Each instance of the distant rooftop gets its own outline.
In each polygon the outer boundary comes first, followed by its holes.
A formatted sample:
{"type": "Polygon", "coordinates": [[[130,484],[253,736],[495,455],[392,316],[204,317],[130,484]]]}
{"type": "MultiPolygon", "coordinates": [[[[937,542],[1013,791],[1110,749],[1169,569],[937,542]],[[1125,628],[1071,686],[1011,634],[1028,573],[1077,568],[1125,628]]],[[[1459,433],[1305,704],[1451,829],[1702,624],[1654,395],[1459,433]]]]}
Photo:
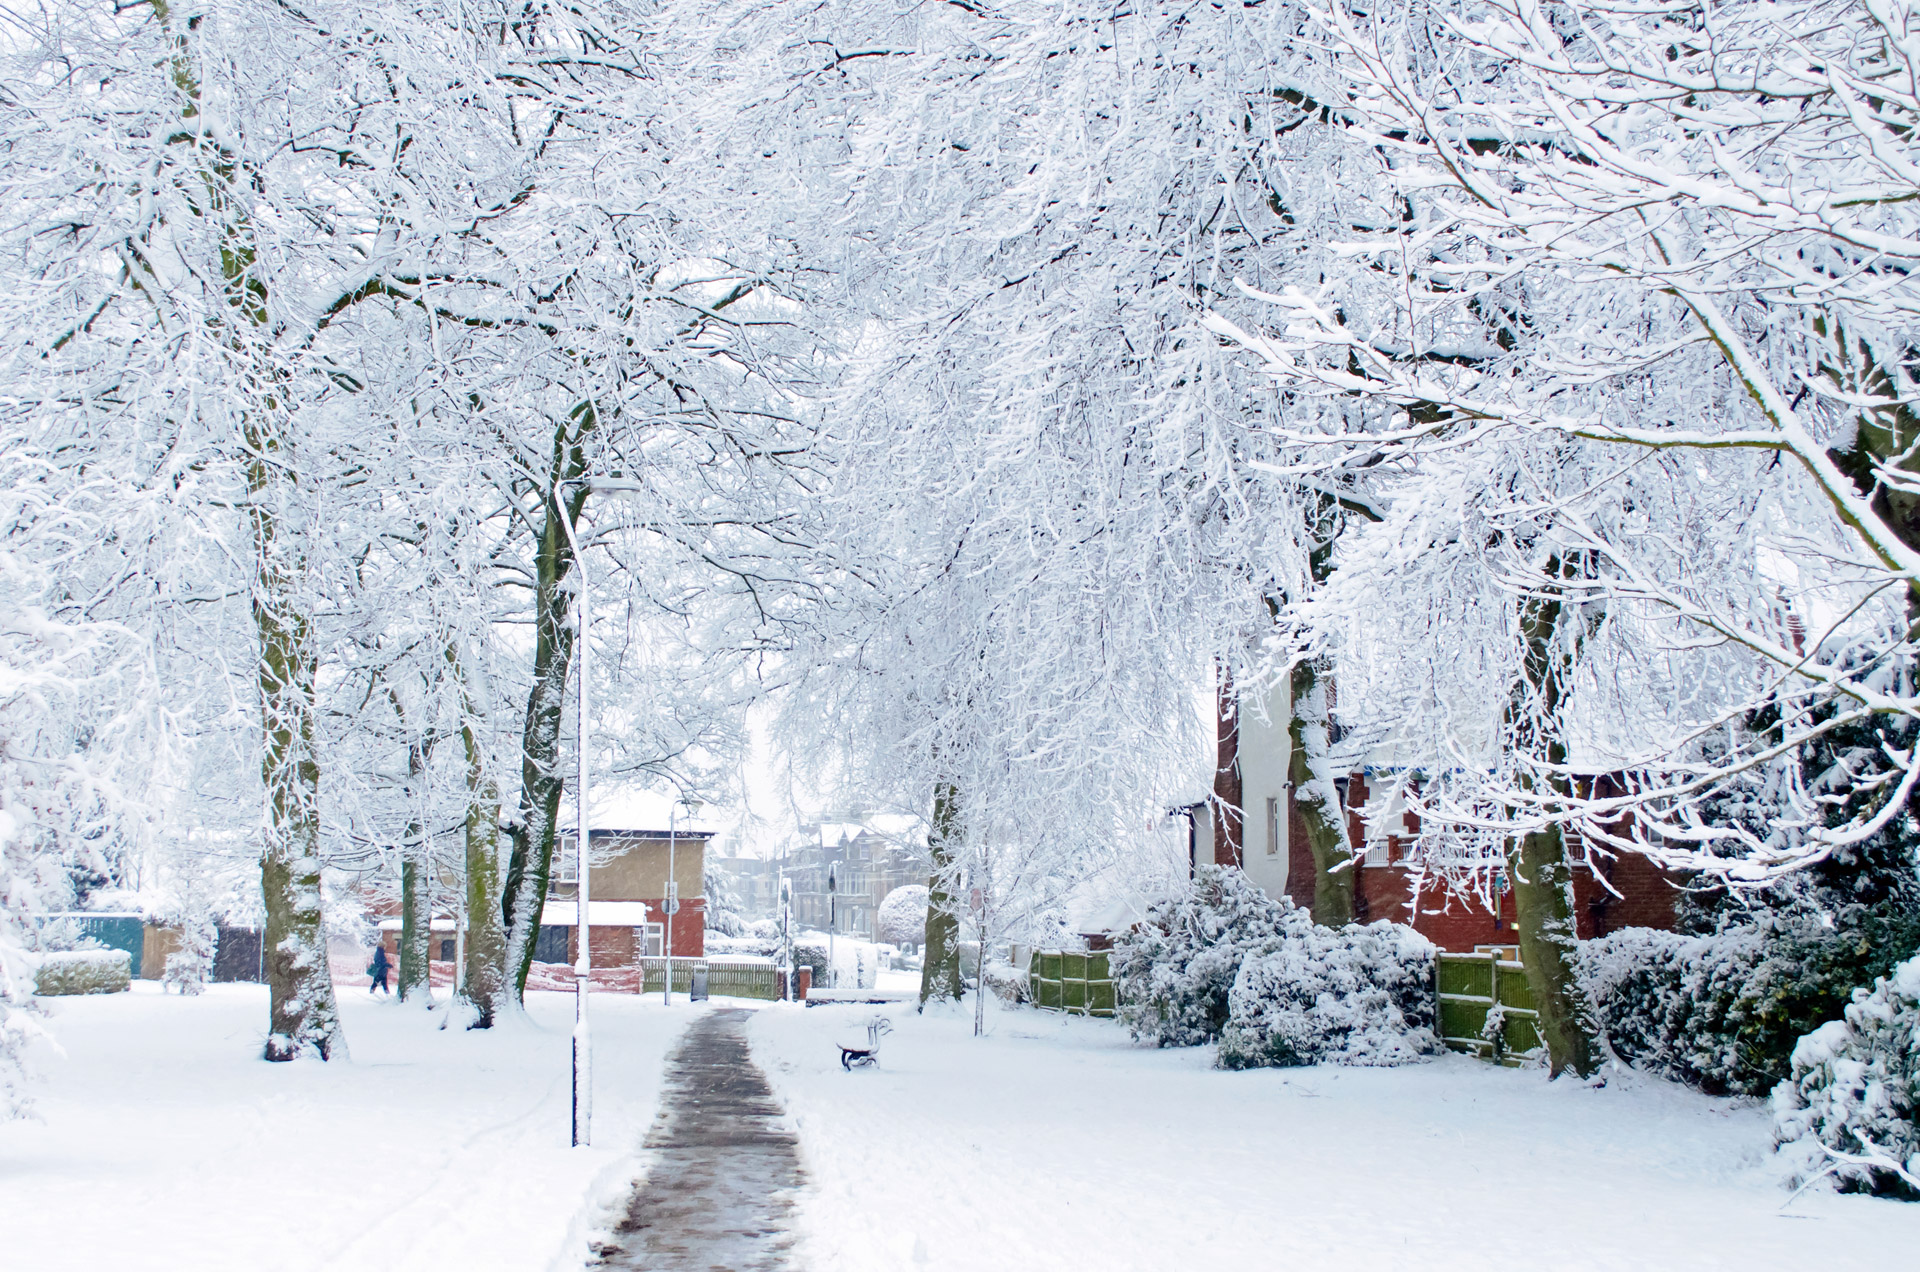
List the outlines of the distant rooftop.
{"type": "MultiPolygon", "coordinates": [[[[596,834],[620,831],[667,835],[671,829],[681,834],[710,837],[718,833],[719,825],[703,808],[700,815],[691,815],[683,808],[674,813],[675,795],[645,790],[612,790],[594,797],[589,811],[590,829],[596,834]]],[[[576,828],[576,802],[570,795],[563,802],[558,826],[562,832],[571,834],[576,828]]]]}

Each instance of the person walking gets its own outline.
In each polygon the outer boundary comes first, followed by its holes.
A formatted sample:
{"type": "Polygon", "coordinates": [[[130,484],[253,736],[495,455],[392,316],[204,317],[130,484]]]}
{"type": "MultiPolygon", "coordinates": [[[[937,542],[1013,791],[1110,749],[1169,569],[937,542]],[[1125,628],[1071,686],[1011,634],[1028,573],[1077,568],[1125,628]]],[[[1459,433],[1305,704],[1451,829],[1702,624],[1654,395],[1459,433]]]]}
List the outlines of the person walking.
{"type": "Polygon", "coordinates": [[[383,943],[376,946],[372,962],[367,970],[373,980],[368,990],[371,995],[377,990],[385,991],[391,996],[391,990],[388,985],[388,976],[391,965],[383,943]]]}

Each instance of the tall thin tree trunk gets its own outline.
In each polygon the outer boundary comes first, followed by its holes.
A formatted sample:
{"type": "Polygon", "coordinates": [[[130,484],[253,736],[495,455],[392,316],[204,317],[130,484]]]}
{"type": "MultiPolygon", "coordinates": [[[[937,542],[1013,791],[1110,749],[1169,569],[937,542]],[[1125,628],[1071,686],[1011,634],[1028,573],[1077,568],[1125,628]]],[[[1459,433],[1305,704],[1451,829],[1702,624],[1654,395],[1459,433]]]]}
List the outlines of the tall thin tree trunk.
{"type": "Polygon", "coordinates": [[[419,812],[420,785],[425,767],[424,749],[417,741],[409,745],[407,796],[411,811],[402,848],[401,930],[398,949],[397,994],[402,1001],[417,999],[430,1002],[431,912],[425,827],[419,812]]]}
{"type": "MultiPolygon", "coordinates": [[[[1552,1076],[1568,1071],[1584,1078],[1595,1069],[1597,1052],[1590,1021],[1575,978],[1576,933],[1573,916],[1571,868],[1560,826],[1551,825],[1507,845],[1506,859],[1524,966],[1552,1076]]],[[[1568,616],[1558,593],[1543,593],[1522,600],[1521,632],[1525,645],[1522,680],[1507,708],[1508,720],[1522,742],[1538,742],[1548,764],[1562,767],[1568,758],[1561,716],[1576,635],[1560,632],[1568,616]]],[[[1569,565],[1556,556],[1549,561],[1547,572],[1551,578],[1571,577],[1569,565]]]]}
{"type": "Polygon", "coordinates": [[[565,586],[574,564],[563,519],[577,526],[586,501],[584,440],[595,422],[591,408],[583,405],[556,431],[553,477],[574,482],[557,505],[549,486],[544,523],[536,548],[536,641],[532,682],[522,733],[522,789],[502,901],[502,918],[507,934],[506,962],[514,1001],[520,1001],[533,958],[541,913],[549,883],[559,810],[566,785],[559,764],[560,735],[574,636],[571,615],[572,596],[565,586]]]}
{"type": "Polygon", "coordinates": [[[461,733],[466,762],[467,807],[464,831],[466,924],[461,995],[473,1008],[472,1028],[489,1028],[512,1001],[507,988],[507,937],[502,920],[499,846],[501,802],[497,783],[485,773],[485,752],[475,725],[475,706],[456,650],[450,643],[447,656],[461,685],[463,715],[461,733]]]}
{"type": "Polygon", "coordinates": [[[958,1000],[963,994],[959,944],[959,913],[953,873],[959,854],[961,830],[958,786],[951,781],[937,783],[928,844],[931,862],[920,1002],[923,1009],[928,1000],[958,1000]]]}
{"type": "Polygon", "coordinates": [[[268,813],[262,857],[266,973],[270,996],[270,1018],[264,1058],[281,1062],[311,1051],[324,1059],[344,1051],[323,926],[318,819],[319,768],[314,751],[314,660],[308,621],[291,599],[296,568],[279,538],[280,465],[268,459],[269,442],[257,436],[248,468],[257,575],[253,612],[259,646],[258,680],[262,711],[262,774],[268,813]]]}
{"type": "Polygon", "coordinates": [[[499,824],[500,804],[497,786],[490,778],[470,787],[465,832],[467,908],[463,997],[475,1008],[474,1028],[489,1028],[510,1000],[506,970],[507,938],[500,916],[499,824]]]}
{"type": "Polygon", "coordinates": [[[1331,739],[1328,696],[1322,668],[1304,659],[1293,667],[1289,685],[1291,702],[1289,778],[1305,829],[1314,868],[1313,919],[1324,926],[1340,926],[1354,921],[1355,862],[1329,754],[1331,739]]]}

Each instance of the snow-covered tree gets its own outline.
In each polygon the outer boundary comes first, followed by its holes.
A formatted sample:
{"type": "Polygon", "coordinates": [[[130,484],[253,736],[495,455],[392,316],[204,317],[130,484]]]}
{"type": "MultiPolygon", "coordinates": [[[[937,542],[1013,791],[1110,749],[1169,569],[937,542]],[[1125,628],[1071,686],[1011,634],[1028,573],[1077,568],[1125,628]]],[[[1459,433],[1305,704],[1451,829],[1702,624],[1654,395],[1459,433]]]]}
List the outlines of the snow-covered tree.
{"type": "MultiPolygon", "coordinates": [[[[1911,98],[1882,90],[1909,72],[1908,12],[1867,3],[1685,5],[1649,10],[1624,5],[1496,0],[1364,14],[1341,5],[1311,4],[1316,62],[1302,83],[1342,125],[1386,155],[1403,218],[1341,233],[1339,270],[1268,296],[1281,315],[1265,337],[1217,317],[1214,329],[1250,348],[1303,409],[1288,439],[1311,453],[1416,468],[1468,447],[1598,447],[1590,470],[1615,491],[1616,523],[1578,525],[1612,608],[1636,607],[1682,674],[1707,690],[1654,699],[1663,724],[1620,739],[1624,789],[1538,798],[1513,785],[1505,793],[1535,814],[1578,823],[1583,837],[1758,882],[1876,833],[1878,812],[1815,827],[1791,846],[1698,819],[1698,803],[1738,774],[1827,731],[1909,711],[1912,691],[1906,608],[1918,564],[1906,519],[1907,387],[1904,352],[1913,327],[1911,98]],[[1790,699],[1791,734],[1766,748],[1703,757],[1695,743],[1777,697],[1790,699]],[[1674,550],[1697,526],[1665,519],[1731,486],[1749,507],[1705,557],[1674,550]],[[1872,676],[1832,660],[1864,639],[1877,657],[1872,676]],[[1652,510],[1624,494],[1657,478],[1667,493],[1652,510]],[[1793,612],[1810,637],[1805,651],[1781,619],[1793,612]]],[[[1857,780],[1911,788],[1913,765],[1890,753],[1857,780]]]]}

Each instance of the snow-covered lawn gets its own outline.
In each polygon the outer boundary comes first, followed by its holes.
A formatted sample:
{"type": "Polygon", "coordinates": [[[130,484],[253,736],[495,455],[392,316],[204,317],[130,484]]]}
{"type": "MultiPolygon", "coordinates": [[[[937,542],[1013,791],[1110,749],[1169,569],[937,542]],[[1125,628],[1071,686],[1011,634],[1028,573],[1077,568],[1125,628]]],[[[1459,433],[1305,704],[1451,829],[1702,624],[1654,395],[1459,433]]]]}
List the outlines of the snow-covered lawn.
{"type": "Polygon", "coordinates": [[[51,1025],[68,1056],[43,1059],[38,1122],[0,1123],[0,1267],[15,1272],[120,1269],[262,1270],[439,1268],[525,1272],[581,1266],[592,1226],[641,1168],[634,1155],[655,1110],[664,1054],[698,1007],[607,994],[595,998],[596,1147],[581,1152],[568,1148],[570,995],[529,994],[529,1022],[482,1034],[437,1029],[438,1019],[341,986],[350,1063],[270,1065],[257,1059],[267,1014],[264,987],[216,984],[200,998],[167,997],[146,981],[128,993],[57,1000],[51,1025]]]}
{"type": "Polygon", "coordinates": [[[1136,1050],[1119,1026],[1020,1010],[993,1014],[987,1039],[971,1038],[971,1019],[884,1008],[894,1024],[877,1071],[843,1073],[833,1042],[863,1034],[873,1006],[762,1010],[750,1025],[756,1056],[795,1120],[811,1185],[800,1201],[800,1266],[812,1272],[1000,1272],[1263,1269],[1291,1272],[1519,1268],[1678,1272],[1693,1269],[1902,1269],[1920,1266],[1920,1206],[1819,1194],[1788,1201],[1770,1154],[1765,1111],[1628,1074],[1600,1089],[1548,1084],[1540,1072],[1503,1070],[1458,1056],[1398,1070],[1318,1069],[1229,1073],[1211,1069],[1212,1050],[1136,1050]]]}

